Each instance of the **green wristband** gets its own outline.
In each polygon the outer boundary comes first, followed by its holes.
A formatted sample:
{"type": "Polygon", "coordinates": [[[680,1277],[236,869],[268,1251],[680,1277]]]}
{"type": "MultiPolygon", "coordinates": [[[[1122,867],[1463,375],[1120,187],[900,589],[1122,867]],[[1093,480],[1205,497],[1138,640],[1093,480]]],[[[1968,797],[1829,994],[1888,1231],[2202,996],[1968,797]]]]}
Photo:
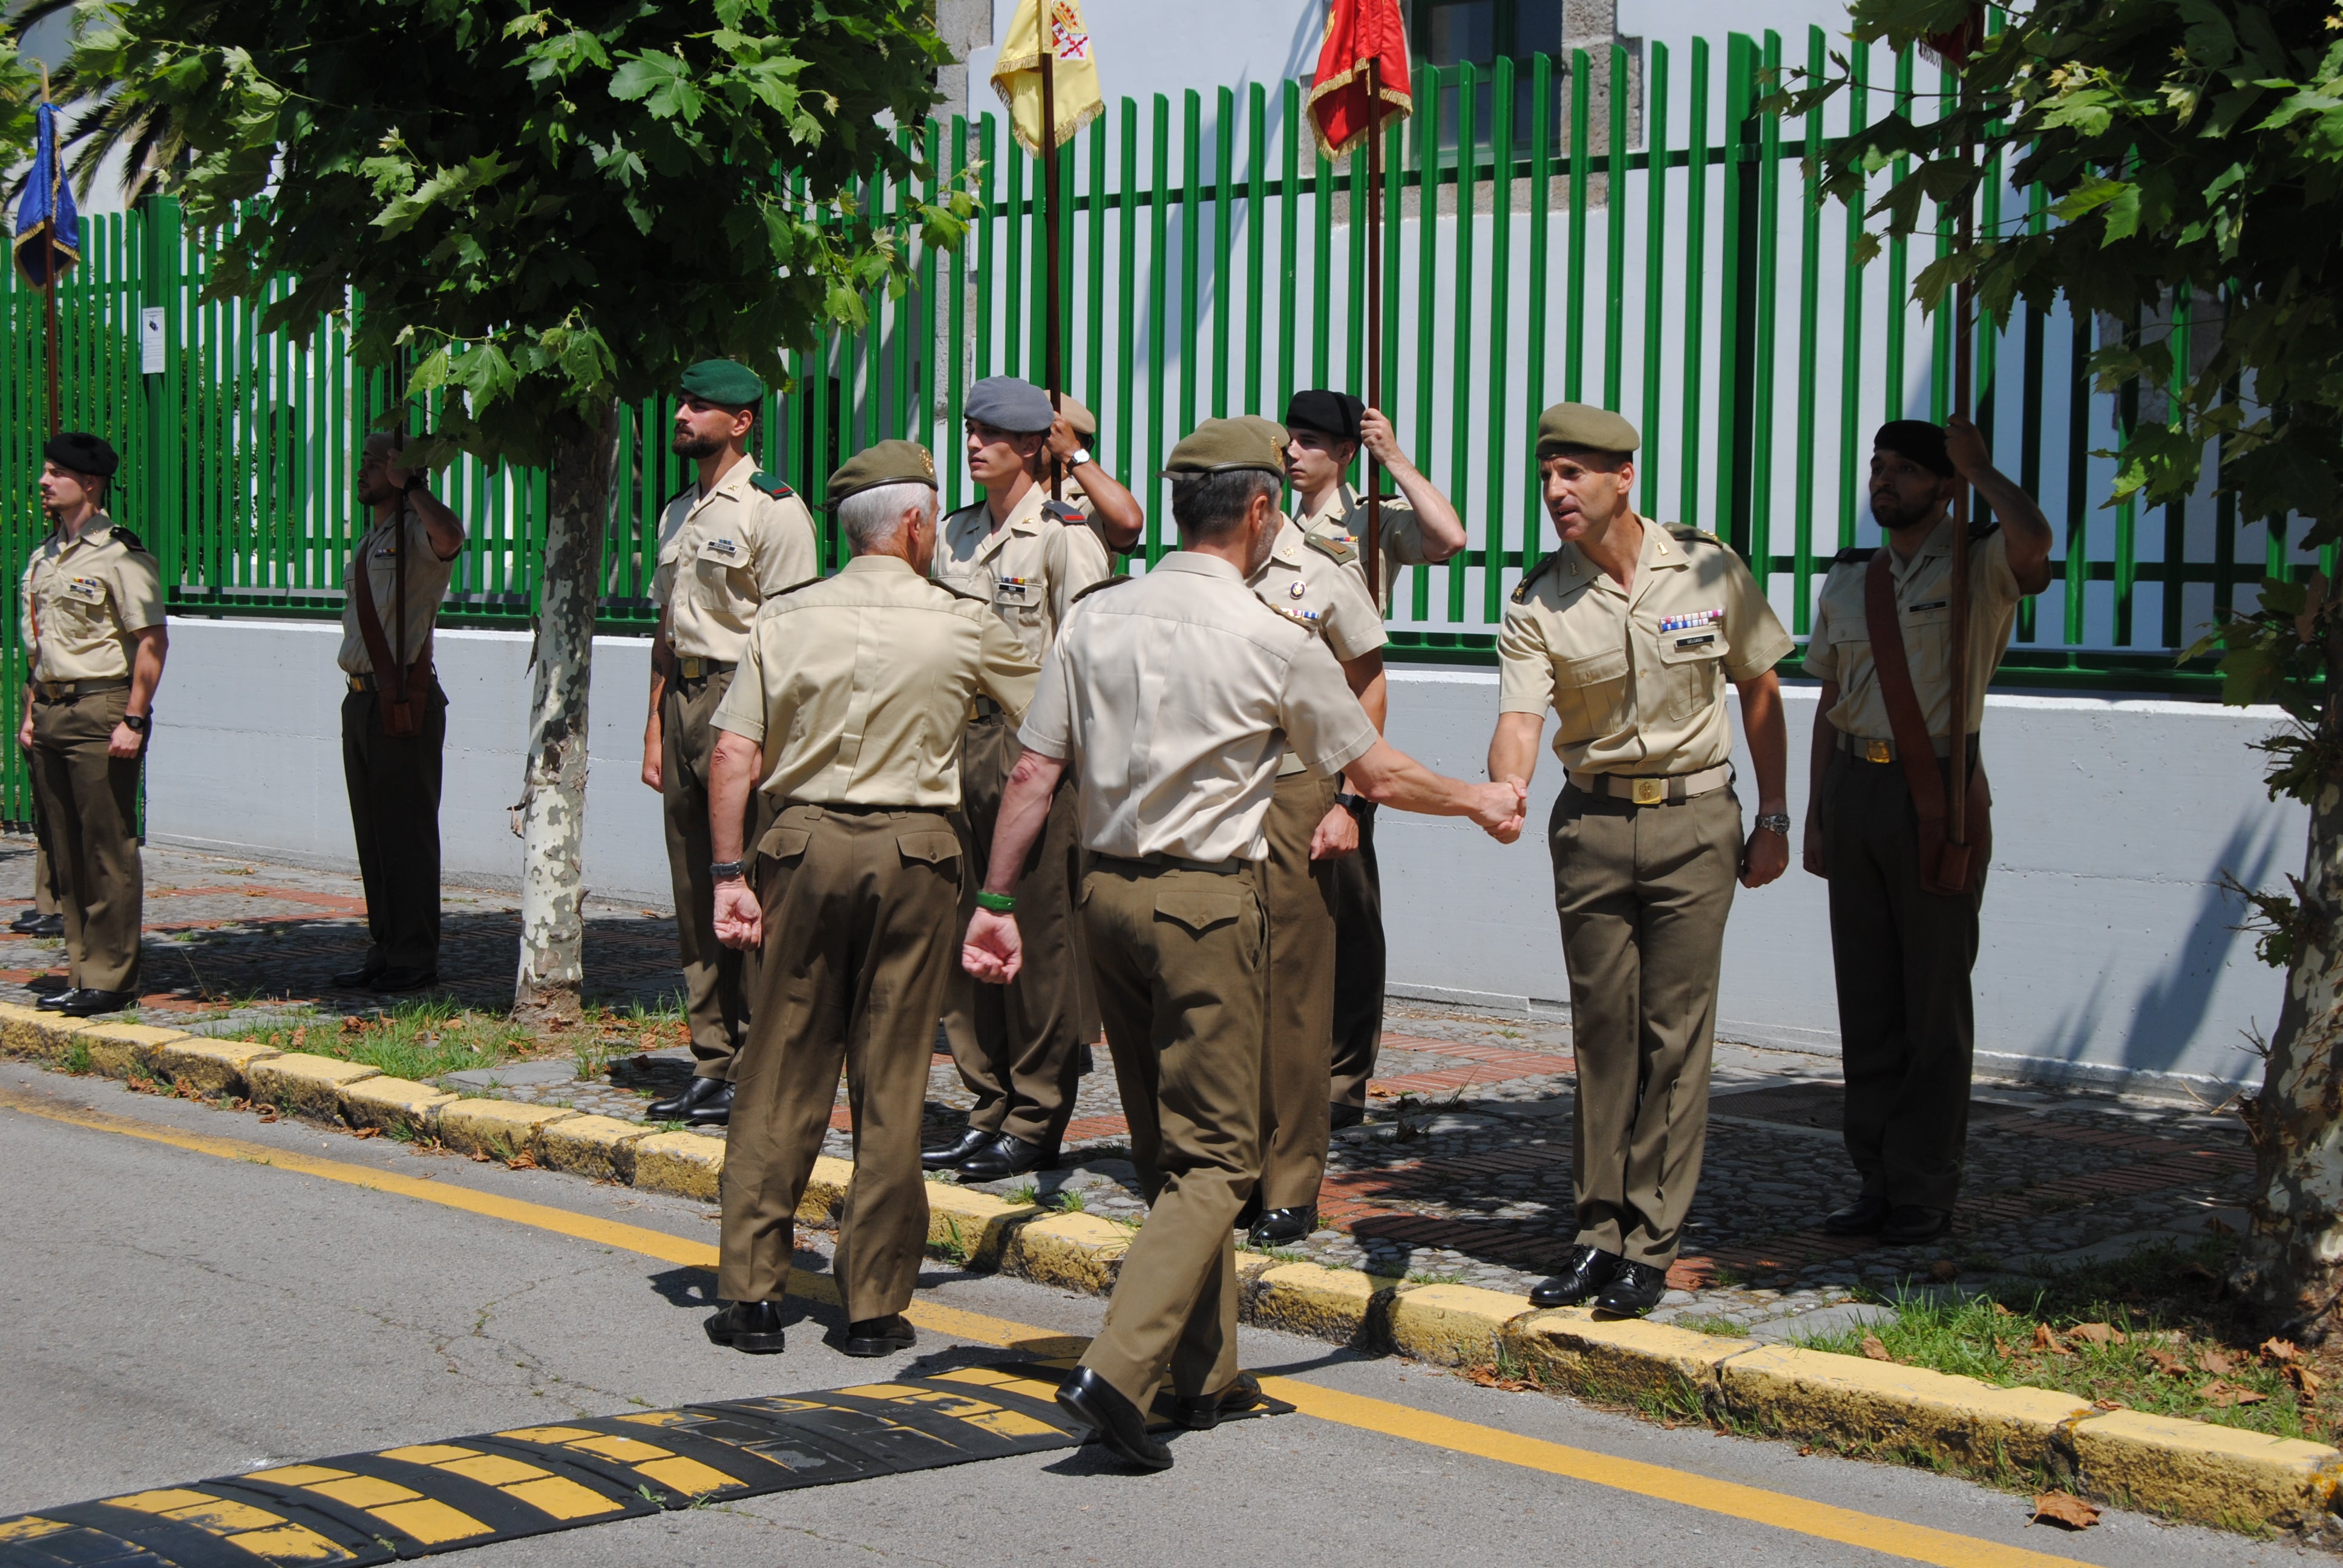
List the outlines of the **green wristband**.
{"type": "Polygon", "coordinates": [[[977,903],[981,908],[997,913],[1011,913],[1017,905],[1013,895],[980,890],[975,896],[977,903]]]}

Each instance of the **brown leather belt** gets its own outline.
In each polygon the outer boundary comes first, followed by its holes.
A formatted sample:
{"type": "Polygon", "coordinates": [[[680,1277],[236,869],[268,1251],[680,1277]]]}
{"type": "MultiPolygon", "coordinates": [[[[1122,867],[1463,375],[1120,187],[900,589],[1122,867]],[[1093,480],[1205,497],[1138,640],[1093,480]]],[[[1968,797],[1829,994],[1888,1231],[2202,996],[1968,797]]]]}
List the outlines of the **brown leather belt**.
{"type": "MultiPolygon", "coordinates": [[[[1857,760],[1878,765],[1893,765],[1897,759],[1898,754],[1893,740],[1860,737],[1841,731],[1837,737],[1837,749],[1857,760]]],[[[1950,756],[1950,737],[1931,737],[1932,750],[1940,759],[1950,756]]],[[[1971,756],[1975,756],[1978,737],[1974,732],[1969,738],[1971,756]]]]}
{"type": "Polygon", "coordinates": [[[1199,871],[1219,875],[1241,875],[1251,869],[1255,862],[1234,857],[1218,861],[1209,862],[1165,855],[1154,855],[1134,858],[1100,854],[1095,857],[1097,866],[1125,868],[1151,874],[1176,869],[1199,871]]]}
{"type": "Polygon", "coordinates": [[[1684,776],[1638,777],[1587,773],[1574,769],[1567,771],[1570,783],[1588,795],[1626,799],[1638,806],[1674,805],[1698,799],[1726,787],[1732,779],[1731,765],[1724,764],[1684,776]]]}
{"type": "Polygon", "coordinates": [[[127,676],[79,680],[34,683],[35,701],[45,703],[69,701],[84,697],[128,689],[132,683],[127,676]]]}

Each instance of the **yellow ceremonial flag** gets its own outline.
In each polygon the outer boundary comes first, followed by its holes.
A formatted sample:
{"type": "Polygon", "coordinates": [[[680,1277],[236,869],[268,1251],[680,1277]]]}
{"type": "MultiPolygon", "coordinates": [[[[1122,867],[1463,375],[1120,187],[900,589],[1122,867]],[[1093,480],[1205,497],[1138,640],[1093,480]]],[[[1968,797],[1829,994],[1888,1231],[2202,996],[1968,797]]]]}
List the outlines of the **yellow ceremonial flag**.
{"type": "Polygon", "coordinates": [[[1010,111],[1011,132],[1018,143],[1036,158],[1043,155],[1042,62],[1045,52],[1052,62],[1051,95],[1055,119],[1048,138],[1048,147],[1061,146],[1104,111],[1091,42],[1077,0],[1020,0],[992,70],[991,82],[1010,111]]]}

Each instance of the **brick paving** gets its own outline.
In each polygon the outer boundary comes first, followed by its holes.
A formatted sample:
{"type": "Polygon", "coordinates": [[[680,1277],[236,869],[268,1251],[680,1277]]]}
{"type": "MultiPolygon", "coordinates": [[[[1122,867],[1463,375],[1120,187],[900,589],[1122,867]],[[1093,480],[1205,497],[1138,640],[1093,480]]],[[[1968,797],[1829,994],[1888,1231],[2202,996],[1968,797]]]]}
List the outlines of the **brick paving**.
{"type": "MultiPolygon", "coordinates": [[[[1729,1317],[1770,1338],[1847,1321],[1849,1292],[1956,1270],[1962,1283],[1997,1281],[2241,1228],[2253,1160],[2236,1117],[2186,1101],[1980,1080],[1975,1090],[1967,1184],[1953,1236],[1926,1248],[1897,1250],[1823,1234],[1815,1224],[1852,1187],[1836,1131],[1835,1059],[1727,1044],[1717,1052],[1705,1169],[1663,1317],[1729,1317]]],[[[1570,1149],[1573,1064],[1567,1023],[1549,1017],[1500,1017],[1393,1000],[1367,1124],[1337,1133],[1321,1199],[1321,1230],[1287,1255],[1381,1273],[1520,1290],[1555,1265],[1571,1242],[1570,1149]]],[[[234,1033],[260,1022],[372,1011],[377,999],[332,990],[328,976],[363,953],[363,907],[354,876],[150,848],[145,990],[139,1017],[204,1032],[234,1033]]],[[[586,1079],[566,1054],[458,1074],[451,1087],[641,1120],[644,1106],[689,1072],[680,1049],[635,1055],[632,1040],[609,1040],[608,1070],[586,1079]]],[[[1141,1212],[1107,1052],[1082,1082],[1061,1168],[1027,1179],[1042,1200],[1135,1221],[1141,1212]]],[[[588,908],[588,996],[620,1008],[673,1009],[677,983],[673,921],[659,912],[596,900],[588,908]]],[[[448,889],[440,994],[472,1008],[508,1007],[518,940],[516,900],[506,893],[448,889]]],[[[20,1001],[63,983],[55,943],[0,935],[0,998],[20,1001]]],[[[927,1126],[938,1141],[960,1125],[970,1100],[943,1055],[931,1061],[927,1126]]],[[[29,886],[29,840],[0,839],[0,900],[29,886]]],[[[830,1140],[832,1153],[850,1151],[850,1123],[841,1099],[830,1140]]]]}

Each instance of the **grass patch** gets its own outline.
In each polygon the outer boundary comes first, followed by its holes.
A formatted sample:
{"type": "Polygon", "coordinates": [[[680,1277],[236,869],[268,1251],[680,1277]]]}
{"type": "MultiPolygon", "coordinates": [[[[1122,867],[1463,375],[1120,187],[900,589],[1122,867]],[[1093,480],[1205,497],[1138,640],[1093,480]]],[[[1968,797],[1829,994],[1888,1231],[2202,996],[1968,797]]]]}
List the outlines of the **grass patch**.
{"type": "Polygon", "coordinates": [[[1749,1327],[1722,1314],[1675,1318],[1668,1326],[1716,1336],[1734,1338],[1747,1338],[1751,1332],[1749,1327]]]}
{"type": "Polygon", "coordinates": [[[281,1050],[308,1052],[368,1065],[389,1076],[425,1081],[456,1070],[498,1066],[539,1053],[539,1042],[530,1031],[500,1014],[473,1011],[443,998],[406,1001],[373,1018],[335,1018],[320,1014],[287,1018],[246,1031],[246,1038],[281,1050]]]}
{"type": "Polygon", "coordinates": [[[89,1047],[78,1039],[69,1042],[63,1059],[64,1070],[69,1073],[78,1075],[86,1074],[92,1070],[93,1060],[89,1047]]]}
{"type": "Polygon", "coordinates": [[[1061,1191],[1057,1195],[1056,1208],[1061,1213],[1081,1213],[1087,1211],[1087,1196],[1079,1189],[1069,1188],[1061,1191]]]}
{"type": "Polygon", "coordinates": [[[1006,1201],[1016,1206],[1038,1206],[1040,1194],[1037,1183],[1029,1180],[1010,1190],[1006,1196],[1006,1201]]]}
{"type": "Polygon", "coordinates": [[[2258,1337],[2219,1289],[2228,1247],[2215,1239],[2190,1248],[2168,1246],[1964,1298],[1906,1291],[1888,1300],[1894,1321],[1795,1340],[1805,1348],[1863,1356],[1870,1339],[1894,1362],[1974,1378],[1996,1386],[2035,1386],[2154,1414],[2197,1419],[2280,1437],[2332,1442],[2343,1414],[2343,1349],[2315,1351],[2258,1337]]]}

